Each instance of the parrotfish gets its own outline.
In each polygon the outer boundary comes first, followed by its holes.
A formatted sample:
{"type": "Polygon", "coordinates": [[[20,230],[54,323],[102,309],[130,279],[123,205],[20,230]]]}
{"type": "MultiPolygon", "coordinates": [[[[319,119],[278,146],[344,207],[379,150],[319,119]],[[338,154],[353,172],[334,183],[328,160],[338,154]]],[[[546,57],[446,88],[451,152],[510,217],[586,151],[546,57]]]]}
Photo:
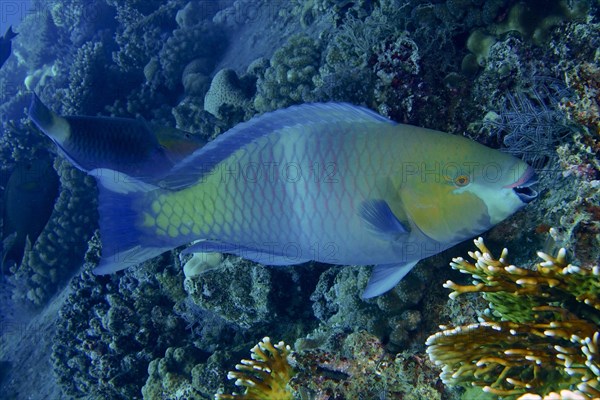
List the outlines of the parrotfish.
{"type": "Polygon", "coordinates": [[[12,39],[16,37],[19,33],[15,33],[12,29],[12,26],[10,26],[4,36],[0,38],[0,69],[11,55],[12,47],[12,39]]]}
{"type": "Polygon", "coordinates": [[[162,187],[119,176],[118,172],[103,169],[90,172],[99,180],[99,205],[102,258],[95,273],[106,274],[143,262],[173,248],[199,240],[186,251],[229,253],[267,265],[279,266],[300,264],[310,261],[342,265],[375,265],[363,297],[370,298],[384,293],[394,287],[417,262],[487,230],[520,209],[538,194],[530,187],[535,181],[534,170],[520,159],[462,137],[438,131],[396,123],[367,109],[343,103],[316,103],[296,106],[262,115],[236,126],[181,161],[162,178],[162,187]]]}
{"type": "Polygon", "coordinates": [[[206,143],[202,140],[192,136],[186,132],[171,128],[152,125],[142,119],[81,116],[69,116],[61,117],[47,108],[34,92],[29,111],[29,116],[39,129],[55,143],[65,157],[78,169],[87,172],[100,168],[115,170],[134,178],[147,182],[157,183],[161,175],[167,172],[179,162],[206,143]]]}

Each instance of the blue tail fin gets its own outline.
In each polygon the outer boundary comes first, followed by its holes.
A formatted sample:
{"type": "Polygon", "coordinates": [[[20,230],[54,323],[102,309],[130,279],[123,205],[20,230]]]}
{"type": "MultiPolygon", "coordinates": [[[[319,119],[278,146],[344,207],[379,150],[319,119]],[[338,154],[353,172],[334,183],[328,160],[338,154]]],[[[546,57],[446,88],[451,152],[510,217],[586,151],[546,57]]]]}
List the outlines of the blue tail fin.
{"type": "Polygon", "coordinates": [[[141,263],[175,247],[173,246],[148,244],[150,238],[148,232],[141,231],[138,224],[140,214],[139,205],[145,194],[158,188],[151,185],[135,180],[115,171],[106,169],[97,169],[90,172],[97,180],[99,192],[98,203],[100,233],[102,244],[102,258],[98,266],[94,271],[95,274],[106,274],[118,271],[141,263]]]}

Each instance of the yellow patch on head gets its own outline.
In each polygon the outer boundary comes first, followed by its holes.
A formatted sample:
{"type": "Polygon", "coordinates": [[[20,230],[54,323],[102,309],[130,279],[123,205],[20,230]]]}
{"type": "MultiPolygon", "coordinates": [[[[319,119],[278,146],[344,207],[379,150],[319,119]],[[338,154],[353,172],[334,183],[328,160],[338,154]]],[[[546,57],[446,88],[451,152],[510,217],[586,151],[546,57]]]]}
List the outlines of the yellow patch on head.
{"type": "Polygon", "coordinates": [[[404,188],[401,192],[402,201],[409,216],[414,222],[427,236],[441,243],[451,243],[458,240],[457,234],[464,230],[470,230],[480,224],[481,220],[489,218],[487,214],[487,207],[478,196],[471,192],[462,190],[463,188],[456,189],[454,185],[441,184],[437,185],[422,185],[423,187],[404,188]]]}

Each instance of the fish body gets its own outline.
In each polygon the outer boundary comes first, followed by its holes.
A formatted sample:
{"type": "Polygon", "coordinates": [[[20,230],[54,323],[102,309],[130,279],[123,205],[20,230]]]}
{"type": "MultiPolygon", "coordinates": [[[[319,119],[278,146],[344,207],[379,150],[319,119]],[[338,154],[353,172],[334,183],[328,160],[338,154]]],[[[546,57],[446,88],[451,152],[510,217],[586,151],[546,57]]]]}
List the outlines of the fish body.
{"type": "Polygon", "coordinates": [[[519,159],[461,137],[437,131],[395,123],[369,110],[346,104],[327,103],[301,105],[263,115],[233,128],[177,164],[162,180],[163,188],[127,179],[114,180],[114,171],[100,170],[93,172],[100,182],[99,204],[101,237],[103,244],[102,259],[96,273],[109,273],[143,261],[173,248],[198,240],[188,251],[232,253],[267,265],[293,265],[312,260],[339,265],[377,264],[363,297],[373,297],[391,289],[418,261],[488,229],[519,209],[536,195],[528,187],[533,180],[533,170],[519,159]]]}
{"type": "Polygon", "coordinates": [[[87,172],[100,168],[105,168],[121,172],[131,177],[147,181],[156,181],[160,175],[166,172],[185,157],[204,144],[203,141],[192,138],[188,133],[174,129],[152,126],[142,119],[78,116],[59,116],[46,107],[35,93],[33,94],[29,113],[30,117],[42,132],[52,139],[67,159],[80,170],[87,172]]]}
{"type": "Polygon", "coordinates": [[[19,33],[15,33],[12,29],[12,26],[10,26],[4,36],[0,38],[0,68],[2,67],[11,54],[12,48],[12,39],[16,37],[19,33]]]}

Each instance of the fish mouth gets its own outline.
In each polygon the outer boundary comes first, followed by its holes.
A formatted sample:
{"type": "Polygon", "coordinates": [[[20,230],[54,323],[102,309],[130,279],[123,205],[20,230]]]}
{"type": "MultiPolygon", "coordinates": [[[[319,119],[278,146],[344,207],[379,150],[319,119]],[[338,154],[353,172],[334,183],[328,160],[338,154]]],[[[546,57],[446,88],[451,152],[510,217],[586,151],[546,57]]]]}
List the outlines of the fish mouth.
{"type": "Polygon", "coordinates": [[[524,173],[516,182],[510,185],[504,186],[507,188],[512,188],[515,193],[523,203],[528,203],[534,200],[538,196],[538,192],[531,187],[538,183],[537,176],[534,169],[529,165],[527,169],[524,173]]]}

